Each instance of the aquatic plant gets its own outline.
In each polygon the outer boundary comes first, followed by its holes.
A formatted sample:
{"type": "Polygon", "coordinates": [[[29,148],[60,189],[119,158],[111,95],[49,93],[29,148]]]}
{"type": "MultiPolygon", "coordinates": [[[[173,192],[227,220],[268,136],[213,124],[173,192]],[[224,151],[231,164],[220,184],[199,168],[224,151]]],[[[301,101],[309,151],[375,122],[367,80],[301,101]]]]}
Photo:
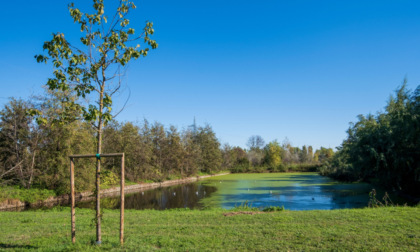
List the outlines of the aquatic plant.
{"type": "Polygon", "coordinates": [[[252,203],[250,203],[247,201],[245,201],[245,202],[238,206],[236,204],[235,207],[231,210],[236,211],[245,211],[243,210],[250,211],[259,211],[259,208],[255,207],[252,207],[252,203]]]}
{"type": "Polygon", "coordinates": [[[386,191],[381,201],[376,198],[376,191],[377,190],[373,189],[372,190],[369,194],[369,200],[368,207],[372,208],[383,207],[392,207],[396,206],[392,201],[389,196],[387,192],[386,191]]]}
{"type": "Polygon", "coordinates": [[[276,212],[283,211],[285,210],[284,206],[281,207],[277,206],[269,206],[271,207],[267,207],[262,210],[264,212],[276,212]]]}

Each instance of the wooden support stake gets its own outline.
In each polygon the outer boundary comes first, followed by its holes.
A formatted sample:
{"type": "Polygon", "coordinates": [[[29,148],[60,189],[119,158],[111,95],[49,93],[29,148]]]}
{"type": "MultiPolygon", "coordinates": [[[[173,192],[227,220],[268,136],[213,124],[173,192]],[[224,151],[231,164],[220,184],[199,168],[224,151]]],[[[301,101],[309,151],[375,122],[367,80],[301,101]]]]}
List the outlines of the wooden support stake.
{"type": "Polygon", "coordinates": [[[70,177],[71,195],[71,229],[72,243],[75,243],[75,203],[74,176],[74,161],[72,157],[70,160],[70,177]]]}
{"type": "Polygon", "coordinates": [[[100,202],[100,186],[101,164],[100,159],[97,159],[96,174],[96,235],[97,239],[96,240],[96,244],[99,245],[101,244],[101,221],[100,202]]]}
{"type": "Polygon", "coordinates": [[[121,246],[123,245],[124,241],[124,190],[125,178],[125,174],[124,169],[125,171],[124,162],[124,153],[123,153],[121,161],[121,180],[120,191],[121,189],[120,195],[121,199],[120,218],[120,240],[121,246]]]}
{"type": "MultiPolygon", "coordinates": [[[[72,242],[75,243],[75,203],[74,180],[74,158],[98,158],[97,154],[90,154],[86,155],[70,155],[70,175],[71,197],[71,230],[72,242]]],[[[114,157],[121,156],[121,185],[120,189],[121,193],[121,199],[120,222],[120,242],[123,246],[124,234],[124,190],[125,178],[124,153],[111,153],[109,154],[100,154],[100,157],[114,157]]],[[[96,229],[97,236],[97,245],[101,244],[101,240],[100,205],[100,167],[100,161],[101,160],[97,159],[96,189],[97,190],[96,201],[96,216],[97,224],[96,222],[97,230],[96,229]]]]}

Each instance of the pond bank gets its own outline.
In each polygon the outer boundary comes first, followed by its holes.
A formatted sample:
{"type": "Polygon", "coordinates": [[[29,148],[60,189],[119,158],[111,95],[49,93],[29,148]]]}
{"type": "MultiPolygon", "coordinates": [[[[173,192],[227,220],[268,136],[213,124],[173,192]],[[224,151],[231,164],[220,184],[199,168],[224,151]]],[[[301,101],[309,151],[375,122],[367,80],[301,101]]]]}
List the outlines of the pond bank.
{"type": "MultiPolygon", "coordinates": [[[[35,202],[34,203],[24,202],[17,199],[8,199],[0,203],[0,210],[13,210],[17,211],[22,210],[29,208],[35,208],[45,206],[51,206],[63,204],[70,204],[70,196],[71,195],[67,194],[48,198],[49,199],[44,200],[35,202]]],[[[226,175],[230,173],[222,173],[220,174],[208,175],[191,177],[180,179],[164,181],[165,182],[145,183],[125,186],[125,193],[139,192],[147,190],[152,189],[163,187],[167,187],[175,185],[188,183],[195,182],[201,179],[217,176],[226,175]]],[[[75,193],[75,198],[77,202],[89,201],[95,198],[94,194],[90,190],[85,192],[75,193]]],[[[119,195],[120,193],[120,187],[112,187],[114,188],[105,189],[101,190],[100,195],[105,197],[119,195]]]]}

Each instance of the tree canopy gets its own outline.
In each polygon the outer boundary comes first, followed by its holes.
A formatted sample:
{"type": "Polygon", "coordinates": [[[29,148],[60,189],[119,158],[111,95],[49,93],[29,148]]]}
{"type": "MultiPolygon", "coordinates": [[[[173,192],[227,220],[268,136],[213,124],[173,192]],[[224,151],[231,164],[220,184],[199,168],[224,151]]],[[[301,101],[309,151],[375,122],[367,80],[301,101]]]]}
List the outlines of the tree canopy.
{"type": "Polygon", "coordinates": [[[420,195],[420,86],[413,92],[407,90],[405,82],[389,100],[385,108],[385,112],[380,112],[375,115],[369,114],[365,116],[359,114],[357,123],[352,123],[347,131],[348,135],[339,148],[338,152],[334,157],[331,164],[322,171],[333,177],[349,180],[361,180],[379,183],[388,188],[395,190],[401,190],[413,195],[420,195]]]}

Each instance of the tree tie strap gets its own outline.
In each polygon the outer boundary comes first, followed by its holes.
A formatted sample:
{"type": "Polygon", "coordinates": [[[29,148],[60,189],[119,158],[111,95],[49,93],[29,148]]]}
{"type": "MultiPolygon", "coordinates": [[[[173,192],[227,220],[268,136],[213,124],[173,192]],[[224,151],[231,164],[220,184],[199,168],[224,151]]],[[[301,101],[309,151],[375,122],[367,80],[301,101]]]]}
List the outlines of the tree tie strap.
{"type": "Polygon", "coordinates": [[[98,160],[102,159],[101,158],[99,153],[98,153],[95,155],[98,160]]]}

